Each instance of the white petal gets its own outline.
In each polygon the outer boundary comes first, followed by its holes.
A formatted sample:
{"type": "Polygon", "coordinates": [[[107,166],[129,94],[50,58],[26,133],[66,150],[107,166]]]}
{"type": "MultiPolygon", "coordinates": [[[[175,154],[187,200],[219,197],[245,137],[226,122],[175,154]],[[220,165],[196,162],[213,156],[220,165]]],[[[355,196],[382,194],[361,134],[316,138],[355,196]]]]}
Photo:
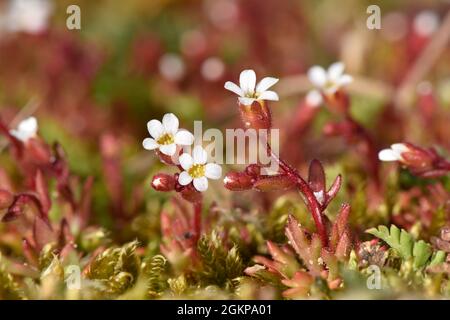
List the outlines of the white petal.
{"type": "Polygon", "coordinates": [[[336,62],[329,66],[328,71],[328,78],[333,81],[337,81],[341,76],[343,73],[345,67],[343,63],[341,62],[336,62]]]}
{"type": "Polygon", "coordinates": [[[262,93],[261,92],[265,91],[274,85],[279,81],[279,79],[272,77],[265,77],[260,81],[256,87],[256,92],[262,93]]]}
{"type": "Polygon", "coordinates": [[[192,167],[193,163],[193,160],[190,154],[184,153],[179,157],[179,161],[181,166],[184,170],[188,170],[192,167]]]}
{"type": "Polygon", "coordinates": [[[38,125],[37,121],[35,117],[28,117],[30,118],[25,119],[19,123],[18,127],[18,131],[20,131],[28,133],[31,135],[35,135],[38,129],[38,125]]]}
{"type": "Polygon", "coordinates": [[[187,173],[189,172],[183,171],[179,176],[178,178],[178,182],[182,185],[184,186],[189,184],[192,181],[192,177],[187,173]]]}
{"type": "Polygon", "coordinates": [[[221,177],[222,173],[222,169],[220,165],[213,163],[207,163],[205,167],[205,176],[210,179],[218,179],[221,177]]]}
{"type": "Polygon", "coordinates": [[[13,129],[9,131],[11,135],[18,139],[19,140],[23,142],[26,142],[28,139],[28,135],[22,131],[18,131],[18,130],[13,129]]]}
{"type": "Polygon", "coordinates": [[[194,138],[193,134],[186,130],[179,130],[175,135],[175,136],[174,140],[177,145],[190,145],[194,142],[194,138]]]}
{"type": "Polygon", "coordinates": [[[208,186],[208,181],[206,177],[203,177],[199,178],[194,178],[193,183],[194,187],[200,192],[203,192],[207,190],[208,186]]]}
{"type": "Polygon", "coordinates": [[[379,160],[384,161],[398,161],[398,153],[390,149],[384,149],[380,151],[378,155],[379,160]]]}
{"type": "Polygon", "coordinates": [[[150,134],[154,139],[158,139],[164,132],[164,129],[162,123],[158,120],[152,120],[147,123],[147,127],[150,134]]]}
{"type": "Polygon", "coordinates": [[[312,90],[310,91],[309,91],[305,98],[306,103],[311,107],[316,107],[320,106],[323,102],[323,98],[321,93],[317,90],[312,90]]]}
{"type": "Polygon", "coordinates": [[[353,77],[350,75],[345,74],[341,76],[338,80],[338,84],[342,86],[349,84],[353,81],[353,77]]]}
{"type": "Polygon", "coordinates": [[[252,104],[256,99],[252,98],[244,97],[240,97],[238,98],[240,103],[244,105],[248,105],[247,106],[252,104]]]}
{"type": "Polygon", "coordinates": [[[327,80],[327,75],[325,71],[322,67],[318,66],[312,66],[308,71],[308,77],[311,82],[312,83],[316,86],[319,87],[323,87],[325,84],[327,80]]]}
{"type": "Polygon", "coordinates": [[[272,91],[265,91],[259,95],[258,99],[265,100],[278,101],[279,99],[279,98],[276,92],[272,91]]]}
{"type": "Polygon", "coordinates": [[[167,145],[160,145],[159,148],[160,152],[164,154],[169,156],[173,156],[175,154],[176,150],[176,144],[174,143],[167,145]]]}
{"type": "Polygon", "coordinates": [[[404,152],[410,151],[406,144],[401,143],[391,144],[391,149],[400,154],[404,152]]]}
{"type": "Polygon", "coordinates": [[[193,152],[193,160],[194,164],[205,164],[207,160],[207,152],[200,146],[198,145],[194,147],[193,152]]]}
{"type": "Polygon", "coordinates": [[[144,139],[142,144],[143,144],[144,149],[149,150],[153,150],[159,147],[157,143],[154,139],[150,138],[145,138],[147,139],[144,139]]]}
{"type": "Polygon", "coordinates": [[[254,71],[250,69],[241,72],[240,77],[240,86],[244,93],[252,93],[255,91],[256,79],[256,75],[254,71]]]}
{"type": "Polygon", "coordinates": [[[178,130],[179,125],[179,121],[177,117],[172,113],[168,113],[163,116],[162,123],[164,127],[166,133],[170,133],[175,134],[178,130]]]}
{"type": "Polygon", "coordinates": [[[229,81],[227,81],[224,86],[224,88],[237,94],[237,95],[242,96],[244,95],[244,93],[240,87],[234,83],[229,81]]]}

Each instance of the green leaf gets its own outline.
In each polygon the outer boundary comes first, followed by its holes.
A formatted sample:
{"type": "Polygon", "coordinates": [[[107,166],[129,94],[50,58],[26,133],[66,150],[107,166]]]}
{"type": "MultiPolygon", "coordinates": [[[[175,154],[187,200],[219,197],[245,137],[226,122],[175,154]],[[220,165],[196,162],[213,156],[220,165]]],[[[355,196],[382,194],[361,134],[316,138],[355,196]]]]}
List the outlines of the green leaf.
{"type": "Polygon", "coordinates": [[[437,264],[445,260],[445,253],[437,251],[433,255],[433,251],[431,245],[422,240],[414,241],[412,235],[403,229],[399,229],[396,225],[391,225],[390,229],[383,225],[376,228],[372,228],[366,231],[366,232],[379,238],[385,242],[401,256],[404,260],[408,260],[412,259],[414,268],[416,269],[420,269],[424,267],[429,263],[429,265],[433,264],[437,264]],[[429,261],[432,256],[431,262],[429,261]]]}

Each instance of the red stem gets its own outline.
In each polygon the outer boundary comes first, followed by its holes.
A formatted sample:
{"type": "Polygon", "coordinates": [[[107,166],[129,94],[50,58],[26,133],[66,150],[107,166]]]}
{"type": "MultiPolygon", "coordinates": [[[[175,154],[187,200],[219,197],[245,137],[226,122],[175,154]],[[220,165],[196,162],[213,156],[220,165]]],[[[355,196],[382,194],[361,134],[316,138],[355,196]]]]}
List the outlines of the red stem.
{"type": "Polygon", "coordinates": [[[326,228],[324,221],[322,212],[321,207],[309,185],[300,175],[295,169],[291,167],[281,159],[272,151],[271,147],[267,142],[267,149],[273,159],[277,162],[284,173],[288,175],[289,178],[293,180],[296,184],[303,197],[302,197],[304,201],[312,215],[316,226],[317,231],[321,239],[323,247],[327,247],[328,243],[328,238],[326,228]]]}
{"type": "Polygon", "coordinates": [[[201,234],[202,224],[202,202],[201,201],[193,203],[194,213],[193,222],[195,237],[195,244],[199,239],[201,234]]]}

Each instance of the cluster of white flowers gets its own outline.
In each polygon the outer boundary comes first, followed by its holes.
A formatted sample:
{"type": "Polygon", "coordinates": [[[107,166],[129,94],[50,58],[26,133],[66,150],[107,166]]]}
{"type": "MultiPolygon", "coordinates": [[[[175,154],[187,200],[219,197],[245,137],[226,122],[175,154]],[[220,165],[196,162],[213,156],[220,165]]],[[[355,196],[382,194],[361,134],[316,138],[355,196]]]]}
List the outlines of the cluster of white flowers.
{"type": "Polygon", "coordinates": [[[49,0],[11,0],[8,5],[4,13],[0,15],[0,28],[10,32],[23,32],[33,34],[39,33],[45,31],[48,26],[48,22],[53,10],[53,3],[49,0]]]}
{"type": "MultiPolygon", "coordinates": [[[[158,120],[152,120],[147,123],[147,127],[151,137],[143,140],[143,147],[148,150],[158,150],[163,154],[169,156],[174,156],[178,150],[178,146],[182,147],[192,145],[194,141],[194,136],[187,130],[179,129],[179,120],[174,114],[168,113],[163,116],[162,123],[158,120]]],[[[213,163],[207,163],[207,152],[201,146],[197,145],[193,149],[192,155],[188,153],[184,152],[179,158],[180,165],[183,170],[179,176],[178,181],[181,185],[186,186],[192,182],[195,189],[201,192],[206,191],[208,187],[208,179],[219,179],[223,173],[220,165],[213,163]]]]}

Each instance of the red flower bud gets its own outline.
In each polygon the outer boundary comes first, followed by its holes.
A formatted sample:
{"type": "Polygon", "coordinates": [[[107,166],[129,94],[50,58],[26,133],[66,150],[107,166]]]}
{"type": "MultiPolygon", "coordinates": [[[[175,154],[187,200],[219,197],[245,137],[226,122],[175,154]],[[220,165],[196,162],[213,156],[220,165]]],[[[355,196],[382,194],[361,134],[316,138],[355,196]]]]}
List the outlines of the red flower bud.
{"type": "Polygon", "coordinates": [[[345,92],[339,90],[334,93],[335,94],[325,95],[325,100],[331,110],[336,112],[345,114],[348,113],[350,105],[350,100],[348,96],[345,92]]]}
{"type": "Polygon", "coordinates": [[[261,167],[257,164],[249,164],[245,169],[245,173],[250,176],[255,178],[260,176],[261,171],[261,167]]]}
{"type": "Polygon", "coordinates": [[[252,103],[252,105],[247,105],[239,104],[239,109],[241,116],[243,122],[246,128],[261,129],[270,129],[272,125],[270,109],[268,107],[265,101],[261,101],[257,100],[252,103]]]}
{"type": "Polygon", "coordinates": [[[223,181],[226,188],[232,191],[241,191],[248,190],[252,188],[255,180],[252,176],[249,175],[245,172],[229,172],[225,177],[223,181]]]}
{"type": "Polygon", "coordinates": [[[161,173],[154,176],[151,183],[152,186],[155,190],[163,192],[173,191],[175,188],[176,180],[174,176],[162,173],[161,173]]]}
{"type": "Polygon", "coordinates": [[[290,189],[294,187],[295,183],[296,182],[291,179],[285,175],[276,175],[272,176],[263,176],[255,182],[253,187],[259,191],[267,192],[270,191],[278,191],[290,189]]]}
{"type": "Polygon", "coordinates": [[[192,203],[196,203],[201,201],[202,197],[202,196],[201,192],[197,191],[193,185],[191,184],[188,185],[180,191],[181,196],[186,200],[192,203]]]}

